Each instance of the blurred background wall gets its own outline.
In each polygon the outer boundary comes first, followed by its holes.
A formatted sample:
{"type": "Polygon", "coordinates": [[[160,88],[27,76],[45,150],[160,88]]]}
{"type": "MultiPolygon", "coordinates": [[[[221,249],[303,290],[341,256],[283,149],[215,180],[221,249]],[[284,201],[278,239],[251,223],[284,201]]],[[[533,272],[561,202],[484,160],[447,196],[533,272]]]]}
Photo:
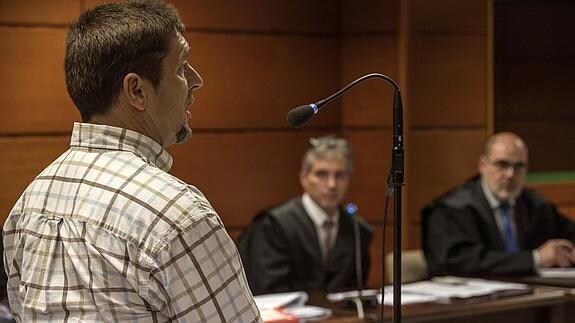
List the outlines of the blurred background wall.
{"type": "MultiPolygon", "coordinates": [[[[231,236],[236,238],[258,210],[301,193],[297,177],[301,158],[309,137],[335,133],[345,136],[353,144],[356,169],[346,201],[354,202],[376,231],[369,286],[377,286],[380,281],[385,182],[390,165],[393,88],[377,79],[365,82],[328,106],[304,128],[292,129],[285,123],[286,112],[294,107],[322,99],[358,77],[371,72],[382,72],[400,83],[404,104],[406,179],[403,200],[403,249],[420,248],[420,210],[427,201],[474,174],[485,137],[497,130],[513,130],[524,136],[530,146],[532,169],[538,173],[529,183],[557,202],[563,211],[575,218],[574,153],[570,146],[575,142],[575,114],[573,104],[575,62],[574,27],[575,6],[571,1],[455,0],[273,0],[234,1],[230,0],[173,0],[187,27],[186,35],[191,47],[190,62],[204,78],[204,87],[196,92],[191,121],[194,136],[189,143],[169,148],[175,159],[172,173],[201,189],[219,212],[231,236]]],[[[0,222],[35,175],[68,147],[72,123],[80,118],[65,89],[63,67],[66,26],[84,10],[102,2],[97,0],[0,0],[0,222]]],[[[392,204],[388,215],[385,253],[392,251],[392,204]]]]}

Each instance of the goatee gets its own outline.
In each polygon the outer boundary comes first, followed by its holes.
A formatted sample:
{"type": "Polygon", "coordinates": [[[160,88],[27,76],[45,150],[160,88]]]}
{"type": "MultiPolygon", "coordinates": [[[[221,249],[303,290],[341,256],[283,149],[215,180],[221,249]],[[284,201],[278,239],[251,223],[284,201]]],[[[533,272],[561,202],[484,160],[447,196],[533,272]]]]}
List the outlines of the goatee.
{"type": "Polygon", "coordinates": [[[176,143],[184,143],[188,141],[191,138],[192,132],[191,128],[186,124],[181,127],[176,136],[176,143]]]}

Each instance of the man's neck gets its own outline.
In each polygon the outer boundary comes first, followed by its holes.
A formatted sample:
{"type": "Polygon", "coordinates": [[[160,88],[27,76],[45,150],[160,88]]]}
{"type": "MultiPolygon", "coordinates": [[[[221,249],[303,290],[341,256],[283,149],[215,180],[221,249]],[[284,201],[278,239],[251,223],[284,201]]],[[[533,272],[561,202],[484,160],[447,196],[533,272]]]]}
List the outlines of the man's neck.
{"type": "Polygon", "coordinates": [[[130,109],[129,107],[113,106],[106,114],[94,115],[86,122],[95,124],[108,125],[130,130],[140,133],[152,139],[163,146],[160,136],[154,124],[145,111],[139,111],[135,109],[130,109]]]}

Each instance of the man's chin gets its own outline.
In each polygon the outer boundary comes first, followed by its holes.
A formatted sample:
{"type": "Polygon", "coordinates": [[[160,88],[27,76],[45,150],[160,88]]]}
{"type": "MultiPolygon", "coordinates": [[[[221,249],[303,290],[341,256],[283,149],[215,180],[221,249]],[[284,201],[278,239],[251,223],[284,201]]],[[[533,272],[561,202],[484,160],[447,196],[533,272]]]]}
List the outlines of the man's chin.
{"type": "Polygon", "coordinates": [[[502,201],[507,201],[516,199],[520,194],[520,191],[501,191],[497,193],[497,198],[502,201]]]}
{"type": "Polygon", "coordinates": [[[332,202],[325,203],[325,202],[321,204],[321,206],[324,211],[327,210],[337,210],[339,206],[339,205],[332,202]]]}

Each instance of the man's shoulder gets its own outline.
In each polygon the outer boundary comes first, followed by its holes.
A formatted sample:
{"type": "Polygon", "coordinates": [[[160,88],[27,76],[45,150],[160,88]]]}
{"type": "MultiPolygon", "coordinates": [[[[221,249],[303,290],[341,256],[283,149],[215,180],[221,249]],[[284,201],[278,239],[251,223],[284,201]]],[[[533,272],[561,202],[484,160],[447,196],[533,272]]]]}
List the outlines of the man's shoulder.
{"type": "Polygon", "coordinates": [[[542,195],[532,188],[525,187],[518,198],[516,203],[528,204],[529,208],[533,209],[539,206],[554,206],[554,203],[547,199],[542,195]]]}
{"type": "Polygon", "coordinates": [[[273,206],[267,209],[267,212],[272,215],[279,218],[287,216],[294,213],[298,213],[303,210],[304,210],[302,202],[300,197],[296,197],[289,200],[281,204],[273,206]]]}
{"type": "Polygon", "coordinates": [[[303,220],[308,218],[302,203],[300,197],[296,197],[282,203],[267,208],[259,212],[254,218],[254,223],[261,223],[277,225],[284,227],[290,227],[303,220]]]}
{"type": "Polygon", "coordinates": [[[467,207],[473,204],[478,200],[482,198],[480,186],[478,177],[474,177],[455,187],[451,189],[442,195],[433,200],[428,207],[441,206],[458,209],[467,207]]]}

